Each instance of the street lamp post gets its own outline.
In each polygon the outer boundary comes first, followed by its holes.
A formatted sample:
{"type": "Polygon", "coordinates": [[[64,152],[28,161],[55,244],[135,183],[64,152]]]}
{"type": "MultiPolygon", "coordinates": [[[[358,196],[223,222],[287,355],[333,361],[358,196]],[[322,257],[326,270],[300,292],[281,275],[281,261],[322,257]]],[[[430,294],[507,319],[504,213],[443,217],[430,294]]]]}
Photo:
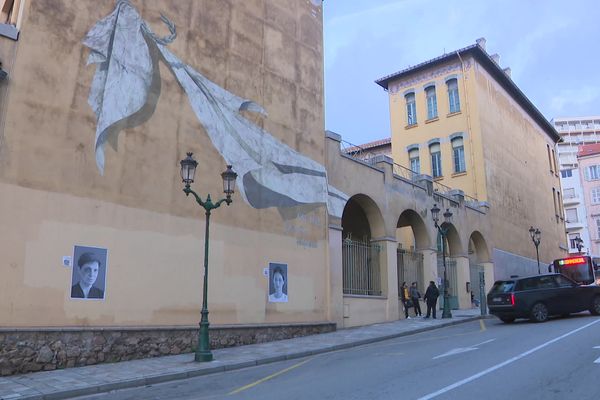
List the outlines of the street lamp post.
{"type": "Polygon", "coordinates": [[[431,210],[432,216],[435,226],[442,237],[442,253],[444,272],[444,292],[443,294],[444,300],[442,318],[452,318],[449,301],[449,296],[447,275],[446,256],[445,258],[446,248],[446,237],[449,230],[452,214],[447,207],[443,215],[444,217],[444,222],[441,226],[438,224],[439,220],[439,214],[440,210],[435,203],[434,206],[431,210]]]}
{"type": "Polygon", "coordinates": [[[541,239],[541,232],[538,228],[534,228],[532,225],[529,230],[529,233],[532,240],[534,244],[536,249],[536,253],[538,270],[538,274],[541,274],[540,268],[539,255],[539,246],[541,239]]]}
{"type": "Polygon", "coordinates": [[[180,162],[181,166],[181,174],[182,180],[185,185],[183,190],[186,196],[193,195],[199,205],[205,209],[206,220],[205,229],[204,279],[203,286],[203,301],[202,305],[200,327],[198,339],[198,343],[195,354],[195,361],[200,362],[213,361],[213,355],[210,349],[208,312],[207,303],[208,275],[209,226],[211,211],[219,207],[224,202],[229,206],[232,201],[231,196],[234,192],[235,182],[237,175],[232,169],[232,165],[228,165],[226,170],[221,175],[223,182],[224,192],[226,197],[213,204],[209,193],[205,202],[190,188],[190,184],[193,183],[197,162],[192,158],[193,153],[188,152],[186,158],[180,162]]]}
{"type": "Polygon", "coordinates": [[[581,253],[582,248],[584,247],[583,245],[583,241],[579,236],[574,239],[576,247],[577,247],[579,253],[581,253]]]}

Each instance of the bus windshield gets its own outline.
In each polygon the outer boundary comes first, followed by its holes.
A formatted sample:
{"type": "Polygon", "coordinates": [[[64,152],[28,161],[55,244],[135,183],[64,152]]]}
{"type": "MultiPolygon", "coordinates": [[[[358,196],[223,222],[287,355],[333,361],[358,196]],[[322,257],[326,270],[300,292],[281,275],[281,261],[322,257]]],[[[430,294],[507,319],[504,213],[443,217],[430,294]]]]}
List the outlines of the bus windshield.
{"type": "Polygon", "coordinates": [[[575,257],[571,257],[555,260],[553,264],[555,272],[560,273],[580,284],[587,285],[593,284],[600,285],[600,271],[597,265],[590,256],[577,256],[575,257]]]}

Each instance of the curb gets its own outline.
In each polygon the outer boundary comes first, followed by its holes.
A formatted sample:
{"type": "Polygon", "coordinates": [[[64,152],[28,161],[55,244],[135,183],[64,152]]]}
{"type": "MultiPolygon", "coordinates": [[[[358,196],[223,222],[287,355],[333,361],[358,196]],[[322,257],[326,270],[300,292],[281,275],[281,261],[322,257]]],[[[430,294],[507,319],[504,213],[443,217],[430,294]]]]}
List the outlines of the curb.
{"type": "Polygon", "coordinates": [[[301,358],[313,355],[317,355],[360,346],[412,335],[483,319],[494,318],[489,315],[466,317],[435,326],[425,327],[413,330],[401,332],[329,346],[314,350],[302,351],[249,361],[236,362],[231,364],[183,372],[168,373],[141,378],[100,384],[82,388],[64,390],[52,393],[12,397],[0,397],[0,399],[21,400],[60,400],[89,395],[104,393],[115,390],[134,388],[155,384],[175,381],[227,371],[237,370],[249,367],[268,364],[281,361],[301,358]]]}

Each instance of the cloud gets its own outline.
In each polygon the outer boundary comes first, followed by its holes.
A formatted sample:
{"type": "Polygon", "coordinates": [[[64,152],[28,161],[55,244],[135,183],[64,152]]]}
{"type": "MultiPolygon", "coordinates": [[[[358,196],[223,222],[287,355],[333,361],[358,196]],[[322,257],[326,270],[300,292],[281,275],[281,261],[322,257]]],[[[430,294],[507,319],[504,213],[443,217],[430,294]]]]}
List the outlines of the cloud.
{"type": "Polygon", "coordinates": [[[584,86],[574,89],[565,89],[550,98],[550,106],[555,115],[571,115],[568,109],[577,109],[586,108],[584,106],[588,104],[598,104],[600,101],[600,88],[592,86],[584,86]]]}

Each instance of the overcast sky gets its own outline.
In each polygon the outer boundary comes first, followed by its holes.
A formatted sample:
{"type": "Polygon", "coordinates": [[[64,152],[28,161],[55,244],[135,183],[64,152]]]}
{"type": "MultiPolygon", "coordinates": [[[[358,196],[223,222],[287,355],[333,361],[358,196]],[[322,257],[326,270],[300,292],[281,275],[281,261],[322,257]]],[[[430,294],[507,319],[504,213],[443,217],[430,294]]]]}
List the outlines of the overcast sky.
{"type": "Polygon", "coordinates": [[[512,79],[548,120],[558,117],[600,115],[600,1],[592,0],[324,0],[325,84],[325,110],[326,128],[342,135],[342,139],[357,145],[390,136],[388,95],[374,80],[449,52],[474,44],[477,38],[485,37],[487,41],[486,49],[489,54],[499,53],[501,67],[512,68],[512,79]]]}

